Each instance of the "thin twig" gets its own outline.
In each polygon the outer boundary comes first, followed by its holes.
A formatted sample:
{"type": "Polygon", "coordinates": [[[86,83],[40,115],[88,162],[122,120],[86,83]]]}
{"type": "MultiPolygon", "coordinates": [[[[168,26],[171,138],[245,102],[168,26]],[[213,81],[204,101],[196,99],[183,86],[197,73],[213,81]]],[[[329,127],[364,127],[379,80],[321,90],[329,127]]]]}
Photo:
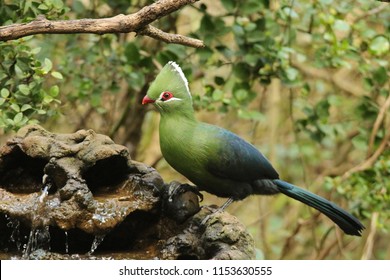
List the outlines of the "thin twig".
{"type": "Polygon", "coordinates": [[[327,255],[328,256],[331,251],[334,247],[338,245],[338,240],[336,239],[334,239],[332,243],[327,247],[325,248],[320,252],[319,253],[316,257],[315,259],[320,260],[324,259],[327,255]]]}
{"type": "Polygon", "coordinates": [[[319,69],[304,63],[299,62],[294,58],[291,63],[294,67],[298,68],[303,74],[317,79],[321,79],[328,82],[333,83],[336,87],[353,96],[360,96],[367,95],[367,91],[364,90],[361,85],[360,85],[355,82],[351,82],[347,79],[348,73],[349,75],[350,70],[346,68],[342,68],[333,73],[329,70],[325,69],[319,69]]]}
{"type": "MultiPolygon", "coordinates": [[[[369,16],[372,16],[377,14],[381,12],[388,7],[389,7],[389,4],[383,3],[382,4],[374,8],[359,16],[353,21],[355,23],[369,16]]],[[[385,2],[387,1],[382,1],[385,2]]]]}
{"type": "Polygon", "coordinates": [[[168,43],[172,43],[179,44],[191,47],[200,48],[201,48],[205,47],[204,42],[200,40],[187,37],[182,35],[176,34],[170,34],[150,25],[148,25],[138,32],[139,35],[145,35],[158,40],[168,43]]]}
{"type": "Polygon", "coordinates": [[[373,166],[376,161],[390,143],[390,128],[389,126],[388,132],[383,139],[378,148],[373,154],[373,155],[368,158],[363,162],[347,171],[342,177],[343,180],[347,179],[350,176],[354,173],[358,172],[363,171],[373,166]]]}
{"type": "Polygon", "coordinates": [[[376,231],[377,226],[376,226],[379,214],[378,212],[374,212],[371,218],[370,231],[366,241],[361,259],[364,260],[366,260],[371,259],[373,250],[374,243],[375,239],[376,231]]]}
{"type": "Polygon", "coordinates": [[[367,151],[367,157],[371,155],[375,140],[375,138],[380,127],[390,106],[390,94],[385,101],[382,107],[381,107],[376,119],[370,136],[369,143],[367,151]]]}

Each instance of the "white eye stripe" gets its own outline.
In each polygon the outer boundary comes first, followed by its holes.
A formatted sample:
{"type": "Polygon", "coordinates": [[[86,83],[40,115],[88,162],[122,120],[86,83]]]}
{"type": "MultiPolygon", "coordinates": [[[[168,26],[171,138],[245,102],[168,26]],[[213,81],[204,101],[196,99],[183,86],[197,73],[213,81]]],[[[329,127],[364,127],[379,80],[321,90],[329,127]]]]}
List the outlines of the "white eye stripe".
{"type": "Polygon", "coordinates": [[[167,100],[163,101],[165,103],[170,102],[176,100],[176,101],[180,101],[183,99],[173,97],[167,100]]]}

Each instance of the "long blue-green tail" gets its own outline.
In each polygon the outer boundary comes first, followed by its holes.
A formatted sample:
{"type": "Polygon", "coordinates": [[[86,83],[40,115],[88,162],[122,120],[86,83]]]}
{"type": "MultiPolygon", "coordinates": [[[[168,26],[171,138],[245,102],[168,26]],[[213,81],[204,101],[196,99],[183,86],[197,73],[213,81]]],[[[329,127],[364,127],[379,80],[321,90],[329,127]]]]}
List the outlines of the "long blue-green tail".
{"type": "Polygon", "coordinates": [[[357,218],[352,215],[335,204],[317,195],[286,182],[281,180],[272,180],[277,186],[280,192],[305,204],[314,208],[318,210],[324,214],[337,224],[346,234],[360,236],[365,227],[361,223],[357,218]]]}

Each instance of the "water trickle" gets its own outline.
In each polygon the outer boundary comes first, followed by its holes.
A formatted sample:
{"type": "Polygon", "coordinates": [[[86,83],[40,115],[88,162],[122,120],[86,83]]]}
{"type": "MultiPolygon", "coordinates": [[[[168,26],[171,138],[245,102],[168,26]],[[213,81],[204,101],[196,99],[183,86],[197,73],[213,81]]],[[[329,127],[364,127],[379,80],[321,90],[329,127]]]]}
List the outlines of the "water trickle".
{"type": "Polygon", "coordinates": [[[27,244],[26,243],[23,247],[24,249],[22,257],[22,258],[27,260],[31,253],[39,249],[42,249],[50,251],[50,239],[49,226],[45,226],[41,228],[35,228],[30,231],[30,233],[27,244]]]}
{"type": "Polygon", "coordinates": [[[68,254],[69,252],[69,248],[68,237],[68,233],[69,232],[65,231],[65,253],[68,254]]]}
{"type": "Polygon", "coordinates": [[[52,185],[49,177],[45,174],[42,179],[43,187],[40,195],[39,195],[32,211],[32,227],[28,239],[27,243],[23,247],[23,252],[22,259],[28,259],[31,253],[39,249],[50,250],[50,237],[48,216],[48,212],[47,201],[48,193],[52,185]]]}
{"type": "Polygon", "coordinates": [[[44,200],[47,196],[49,191],[52,186],[51,180],[49,178],[47,174],[44,174],[43,178],[42,179],[43,186],[40,197],[39,198],[39,202],[42,203],[44,202],[44,200]]]}
{"type": "Polygon", "coordinates": [[[12,232],[10,237],[10,241],[14,243],[15,243],[16,246],[18,251],[22,250],[21,249],[22,244],[20,236],[20,224],[19,220],[16,219],[11,217],[7,217],[7,218],[9,221],[6,226],[12,228],[12,232]]]}
{"type": "Polygon", "coordinates": [[[105,237],[105,235],[103,234],[101,235],[96,235],[92,243],[90,251],[89,250],[88,255],[92,255],[93,253],[97,248],[103,241],[105,237]]]}

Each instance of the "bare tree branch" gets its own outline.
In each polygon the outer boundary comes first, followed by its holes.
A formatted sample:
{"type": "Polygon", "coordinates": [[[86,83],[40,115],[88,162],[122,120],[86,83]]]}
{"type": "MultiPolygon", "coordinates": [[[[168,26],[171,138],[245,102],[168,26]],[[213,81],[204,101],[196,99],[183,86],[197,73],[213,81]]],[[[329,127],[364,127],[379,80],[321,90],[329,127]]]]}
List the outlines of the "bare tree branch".
{"type": "Polygon", "coordinates": [[[379,212],[375,212],[377,211],[373,212],[371,218],[370,231],[367,237],[366,242],[364,246],[363,254],[361,258],[363,260],[368,260],[372,258],[374,245],[375,241],[375,237],[377,232],[377,225],[379,214],[379,212]]]}
{"type": "Polygon", "coordinates": [[[316,79],[321,79],[334,84],[338,88],[353,96],[362,96],[368,93],[363,89],[361,85],[352,82],[348,78],[349,73],[350,75],[350,70],[345,68],[341,68],[334,73],[332,73],[326,69],[322,69],[313,67],[308,64],[301,63],[296,60],[292,60],[292,65],[297,68],[305,74],[316,79]]]}
{"type": "MultiPolygon", "coordinates": [[[[366,169],[370,168],[374,165],[377,160],[385,150],[386,149],[390,146],[390,132],[388,132],[384,137],[376,151],[368,158],[363,162],[352,168],[345,173],[342,177],[343,180],[347,179],[350,176],[354,173],[366,170],[366,169]]],[[[390,126],[387,130],[388,131],[390,130],[390,126]]]]}
{"type": "Polygon", "coordinates": [[[171,13],[179,9],[188,4],[194,3],[200,0],[160,0],[152,4],[143,8],[137,12],[132,14],[126,15],[121,14],[110,18],[90,19],[66,20],[48,20],[43,16],[39,16],[34,20],[28,23],[14,24],[0,27],[0,41],[14,40],[20,38],[31,35],[40,34],[64,34],[87,33],[99,34],[114,33],[124,33],[135,32],[138,34],[145,35],[166,42],[180,44],[197,48],[205,46],[202,41],[176,34],[170,34],[149,25],[150,23],[171,13]]]}
{"type": "Polygon", "coordinates": [[[375,138],[379,129],[382,124],[384,120],[386,115],[389,111],[388,112],[390,105],[390,95],[389,95],[380,109],[376,119],[370,136],[369,143],[367,151],[367,156],[370,156],[372,152],[374,146],[375,138]]]}
{"type": "Polygon", "coordinates": [[[147,26],[138,32],[138,34],[143,35],[145,35],[153,38],[157,40],[160,40],[167,43],[173,43],[178,44],[185,45],[190,47],[201,48],[205,46],[203,42],[203,41],[196,39],[190,38],[182,35],[176,34],[170,34],[150,25],[147,25],[147,26]]]}

